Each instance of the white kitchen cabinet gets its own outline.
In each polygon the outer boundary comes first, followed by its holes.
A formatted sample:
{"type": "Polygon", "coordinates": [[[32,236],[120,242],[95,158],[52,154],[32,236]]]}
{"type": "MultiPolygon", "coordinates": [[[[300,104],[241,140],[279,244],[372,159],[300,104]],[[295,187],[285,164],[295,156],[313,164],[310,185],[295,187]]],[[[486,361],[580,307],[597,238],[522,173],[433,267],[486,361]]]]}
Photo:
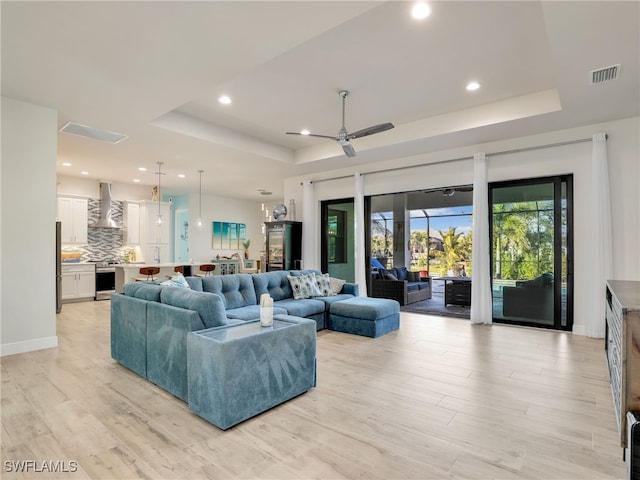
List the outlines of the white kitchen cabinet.
{"type": "Polygon", "coordinates": [[[125,229],[124,234],[124,245],[140,245],[141,238],[140,237],[140,204],[137,202],[132,202],[126,201],[124,203],[123,216],[125,229]]]}
{"type": "Polygon", "coordinates": [[[86,300],[93,300],[95,297],[95,265],[92,264],[82,265],[62,265],[61,277],[62,279],[61,294],[61,298],[63,302],[86,300]]]}
{"type": "Polygon", "coordinates": [[[57,216],[62,225],[61,234],[61,242],[64,244],[88,244],[88,199],[84,198],[66,197],[58,197],[58,212],[57,216]]]}
{"type": "Polygon", "coordinates": [[[153,265],[160,263],[166,263],[170,261],[169,254],[169,245],[155,245],[147,244],[143,249],[144,260],[146,264],[153,265]]]}
{"type": "Polygon", "coordinates": [[[170,204],[165,202],[160,203],[160,214],[162,219],[162,223],[158,225],[158,202],[142,201],[140,204],[140,238],[142,244],[164,245],[168,245],[170,240],[170,225],[171,221],[170,212],[170,204]]]}
{"type": "Polygon", "coordinates": [[[170,204],[166,202],[161,202],[159,207],[158,202],[142,201],[140,204],[140,244],[144,258],[145,263],[150,264],[158,263],[158,257],[161,263],[170,261],[169,254],[169,249],[171,226],[170,204]],[[158,224],[158,213],[159,209],[162,220],[162,223],[158,224]]]}

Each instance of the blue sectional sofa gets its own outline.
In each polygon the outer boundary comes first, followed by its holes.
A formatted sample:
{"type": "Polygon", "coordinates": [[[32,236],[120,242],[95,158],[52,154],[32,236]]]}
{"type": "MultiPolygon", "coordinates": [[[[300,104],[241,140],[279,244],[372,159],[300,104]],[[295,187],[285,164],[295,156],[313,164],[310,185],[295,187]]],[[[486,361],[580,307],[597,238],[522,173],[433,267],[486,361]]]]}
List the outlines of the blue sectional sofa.
{"type": "Polygon", "coordinates": [[[225,275],[205,277],[187,277],[187,281],[193,291],[219,294],[222,297],[226,318],[245,321],[259,318],[259,300],[262,294],[269,294],[274,300],[274,314],[286,314],[316,320],[317,330],[327,329],[329,314],[329,306],[334,302],[353,298],[359,296],[358,284],[345,283],[340,293],[330,296],[322,296],[297,300],[293,298],[293,293],[288,277],[312,273],[321,274],[316,270],[305,270],[303,271],[277,271],[265,273],[225,275]]]}
{"type": "Polygon", "coordinates": [[[315,320],[316,330],[327,328],[330,312],[330,306],[333,302],[358,297],[358,288],[357,284],[345,283],[340,293],[333,296],[294,300],[288,276],[298,276],[312,271],[279,271],[256,274],[241,274],[206,277],[186,277],[190,289],[140,282],[125,284],[123,294],[114,294],[111,298],[111,346],[112,358],[131,370],[183,400],[187,401],[187,333],[195,331],[259,319],[260,313],[259,299],[262,293],[268,293],[274,300],[274,315],[290,315],[315,320]]]}
{"type": "MultiPolygon", "coordinates": [[[[122,294],[113,294],[111,298],[111,353],[114,360],[188,403],[191,410],[224,429],[267,408],[301,393],[315,385],[315,331],[335,326],[338,331],[374,337],[399,328],[399,305],[389,300],[358,298],[358,284],[345,283],[337,294],[295,300],[288,276],[294,277],[317,271],[280,271],[258,274],[242,274],[206,277],[185,277],[190,289],[147,282],[125,283],[122,294]],[[251,328],[249,324],[259,322],[260,314],[259,299],[265,292],[274,299],[274,318],[281,322],[301,325],[295,328],[285,325],[273,326],[276,337],[272,339],[275,351],[284,344],[288,352],[298,351],[294,360],[287,358],[281,360],[306,366],[295,371],[287,367],[291,387],[264,390],[269,399],[246,398],[238,399],[243,408],[228,412],[229,397],[222,398],[220,392],[206,393],[198,376],[192,373],[194,366],[210,362],[211,358],[195,358],[194,334],[208,336],[206,351],[219,352],[218,345],[210,342],[230,341],[236,356],[242,351],[250,353],[260,341],[255,337],[270,338],[261,328],[251,328]],[[344,309],[337,308],[343,302],[344,309]]],[[[212,385],[231,380],[209,379],[212,385]]],[[[228,370],[219,369],[219,374],[228,378],[228,370]]],[[[272,368],[265,358],[264,367],[272,368]]]]}

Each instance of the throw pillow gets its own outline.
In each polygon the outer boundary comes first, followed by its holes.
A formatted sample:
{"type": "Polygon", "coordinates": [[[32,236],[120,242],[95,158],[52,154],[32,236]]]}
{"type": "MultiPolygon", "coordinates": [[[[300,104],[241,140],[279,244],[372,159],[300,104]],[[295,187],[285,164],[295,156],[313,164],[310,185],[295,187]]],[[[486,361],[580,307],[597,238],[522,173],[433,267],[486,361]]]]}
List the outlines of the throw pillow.
{"type": "Polygon", "coordinates": [[[310,297],[322,296],[322,293],[318,286],[315,273],[311,273],[304,276],[307,283],[308,288],[310,297]]]}
{"type": "Polygon", "coordinates": [[[346,280],[339,279],[331,277],[330,278],[330,284],[332,292],[337,295],[341,292],[343,287],[346,282],[346,280]]]}
{"type": "Polygon", "coordinates": [[[407,276],[408,272],[406,267],[399,267],[401,268],[396,268],[396,272],[397,272],[396,276],[398,280],[407,280],[407,276]]]}
{"type": "Polygon", "coordinates": [[[315,279],[317,284],[317,286],[320,292],[321,296],[331,296],[335,295],[332,290],[330,278],[328,273],[319,275],[315,275],[315,279]]]}
{"type": "Polygon", "coordinates": [[[390,280],[397,281],[398,279],[394,274],[390,273],[385,273],[384,276],[385,279],[390,280]]]}
{"type": "Polygon", "coordinates": [[[289,282],[292,289],[294,299],[300,299],[309,298],[307,294],[301,277],[287,276],[289,282]]]}
{"type": "Polygon", "coordinates": [[[315,284],[315,279],[314,274],[307,274],[309,275],[292,276],[288,276],[289,281],[293,292],[294,299],[302,299],[309,298],[313,296],[318,296],[318,292],[315,284]]]}
{"type": "Polygon", "coordinates": [[[373,257],[371,259],[371,266],[378,269],[383,269],[384,267],[380,261],[377,258],[373,257]]]}
{"type": "Polygon", "coordinates": [[[160,285],[167,286],[190,289],[190,285],[182,274],[178,272],[170,279],[160,282],[160,285]]]}

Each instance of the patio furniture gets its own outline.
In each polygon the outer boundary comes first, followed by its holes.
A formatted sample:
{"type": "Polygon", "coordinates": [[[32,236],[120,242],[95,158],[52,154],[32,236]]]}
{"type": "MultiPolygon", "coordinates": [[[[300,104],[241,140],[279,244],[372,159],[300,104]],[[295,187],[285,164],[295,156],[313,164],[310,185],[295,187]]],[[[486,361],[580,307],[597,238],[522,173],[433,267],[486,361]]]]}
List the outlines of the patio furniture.
{"type": "Polygon", "coordinates": [[[506,317],[517,317],[540,320],[553,321],[554,311],[554,282],[553,273],[547,272],[532,280],[526,281],[517,281],[515,287],[504,286],[502,291],[503,295],[503,315],[506,317]]]}
{"type": "Polygon", "coordinates": [[[433,279],[437,281],[444,281],[444,304],[447,305],[471,306],[471,277],[439,277],[433,279]]]}
{"type": "Polygon", "coordinates": [[[402,306],[431,298],[432,286],[430,281],[422,281],[419,272],[410,272],[404,267],[389,269],[378,269],[376,276],[372,271],[371,290],[371,297],[392,299],[397,301],[402,306]]]}

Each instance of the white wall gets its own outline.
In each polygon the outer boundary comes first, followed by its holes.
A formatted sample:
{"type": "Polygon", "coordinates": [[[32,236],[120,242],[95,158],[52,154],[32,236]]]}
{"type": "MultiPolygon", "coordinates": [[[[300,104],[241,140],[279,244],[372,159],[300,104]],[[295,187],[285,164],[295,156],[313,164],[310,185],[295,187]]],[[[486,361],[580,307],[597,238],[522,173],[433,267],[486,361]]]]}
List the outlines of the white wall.
{"type": "MultiPolygon", "coordinates": [[[[300,211],[302,207],[301,180],[314,180],[316,239],[319,235],[320,201],[325,200],[352,197],[354,190],[353,178],[321,181],[322,179],[352,174],[356,171],[364,172],[365,195],[408,191],[473,183],[473,152],[484,152],[488,153],[488,178],[489,182],[563,174],[574,174],[575,289],[574,333],[584,333],[585,318],[591,313],[585,310],[588,302],[590,276],[589,239],[589,192],[591,177],[591,142],[492,156],[493,152],[507,151],[589,137],[596,133],[603,132],[608,134],[608,153],[612,199],[613,251],[613,274],[616,279],[640,280],[640,249],[638,245],[640,234],[640,147],[639,142],[640,118],[628,119],[510,140],[469,146],[407,158],[393,160],[330,172],[323,172],[322,176],[293,178],[285,180],[285,198],[295,198],[300,211]],[[395,167],[407,165],[411,168],[381,173],[368,173],[395,167]],[[446,163],[434,163],[463,157],[467,159],[446,163]]],[[[313,259],[304,258],[305,265],[320,265],[320,248],[316,240],[313,259]]]]}
{"type": "Polygon", "coordinates": [[[55,251],[57,111],[2,96],[2,132],[0,197],[1,225],[0,327],[0,355],[8,355],[57,346],[55,302],[55,251]]]}
{"type": "MultiPolygon", "coordinates": [[[[57,175],[57,194],[67,194],[85,196],[98,199],[100,196],[99,185],[102,180],[61,175],[57,175]]],[[[151,200],[151,193],[152,187],[133,184],[127,184],[115,182],[111,182],[106,178],[106,183],[112,183],[111,193],[114,200],[123,201],[127,200],[132,201],[151,200]]]]}
{"type": "MultiPolygon", "coordinates": [[[[247,238],[251,240],[249,251],[251,259],[259,260],[261,250],[263,250],[263,236],[261,228],[263,219],[260,202],[248,200],[233,199],[211,195],[203,193],[202,206],[203,228],[194,227],[190,229],[190,250],[191,256],[195,262],[204,262],[215,259],[216,255],[229,256],[236,251],[243,255],[243,249],[230,250],[226,249],[222,250],[212,248],[212,222],[216,221],[246,224],[247,232],[247,238]]],[[[199,195],[190,195],[190,225],[196,225],[199,209],[199,195]]]]}

